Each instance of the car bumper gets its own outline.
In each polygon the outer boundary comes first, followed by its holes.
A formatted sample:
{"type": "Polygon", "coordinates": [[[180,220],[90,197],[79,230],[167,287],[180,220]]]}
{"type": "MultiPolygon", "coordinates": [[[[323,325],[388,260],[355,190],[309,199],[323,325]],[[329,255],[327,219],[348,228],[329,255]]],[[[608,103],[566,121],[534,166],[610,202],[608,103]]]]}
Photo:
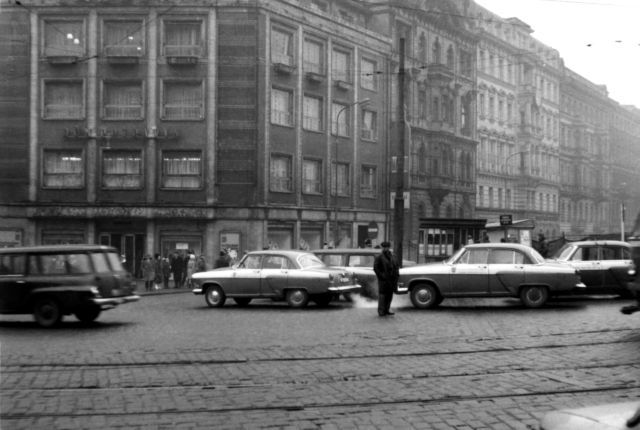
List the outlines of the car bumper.
{"type": "Polygon", "coordinates": [[[408,292],[408,287],[403,284],[404,283],[398,283],[395,292],[395,294],[407,294],[408,292]]]}
{"type": "Polygon", "coordinates": [[[204,294],[204,291],[202,287],[196,287],[192,289],[192,293],[196,295],[200,295],[204,294]]]}
{"type": "Polygon", "coordinates": [[[579,291],[586,288],[586,284],[582,283],[584,282],[580,282],[575,285],[574,290],[579,291]]]}
{"type": "Polygon", "coordinates": [[[357,292],[361,290],[361,286],[357,284],[352,284],[354,285],[349,285],[335,286],[329,287],[328,290],[329,292],[340,293],[353,292],[357,292]]]}
{"type": "Polygon", "coordinates": [[[131,302],[138,301],[141,297],[138,295],[130,295],[126,296],[107,298],[95,298],[90,301],[99,306],[103,310],[113,308],[119,305],[131,302]]]}

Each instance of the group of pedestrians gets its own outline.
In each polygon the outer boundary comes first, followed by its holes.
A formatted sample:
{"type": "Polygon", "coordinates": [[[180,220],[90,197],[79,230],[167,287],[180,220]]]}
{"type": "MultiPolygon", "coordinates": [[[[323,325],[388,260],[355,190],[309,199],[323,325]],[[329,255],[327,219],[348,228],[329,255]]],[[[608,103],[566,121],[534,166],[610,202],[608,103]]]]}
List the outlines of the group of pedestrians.
{"type": "Polygon", "coordinates": [[[145,283],[145,291],[151,291],[162,288],[166,289],[171,288],[176,288],[191,287],[191,277],[195,273],[207,270],[207,268],[205,256],[201,255],[197,257],[192,250],[184,251],[179,250],[164,256],[156,253],[153,257],[149,254],[145,255],[142,261],[141,267],[142,277],[145,283]],[[170,286],[170,280],[173,280],[173,287],[170,286]]]}

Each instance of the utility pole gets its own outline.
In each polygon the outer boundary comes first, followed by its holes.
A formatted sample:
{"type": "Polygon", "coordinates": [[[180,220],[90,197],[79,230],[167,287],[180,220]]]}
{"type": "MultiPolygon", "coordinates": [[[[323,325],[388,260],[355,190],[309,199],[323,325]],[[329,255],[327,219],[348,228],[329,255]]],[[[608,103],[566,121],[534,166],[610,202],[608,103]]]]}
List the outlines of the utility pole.
{"type": "Polygon", "coordinates": [[[402,267],[403,253],[404,221],[404,167],[405,145],[405,129],[406,125],[405,116],[405,39],[400,37],[399,44],[399,62],[398,85],[398,135],[396,159],[396,187],[394,203],[394,228],[395,254],[400,267],[402,267]]]}

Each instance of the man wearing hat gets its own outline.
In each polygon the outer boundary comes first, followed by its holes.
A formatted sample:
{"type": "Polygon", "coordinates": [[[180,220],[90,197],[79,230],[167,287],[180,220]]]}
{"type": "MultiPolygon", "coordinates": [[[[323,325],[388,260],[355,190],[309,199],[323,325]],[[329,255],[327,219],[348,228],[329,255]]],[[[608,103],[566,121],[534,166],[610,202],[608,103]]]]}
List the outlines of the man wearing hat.
{"type": "Polygon", "coordinates": [[[373,267],[378,280],[378,290],[379,294],[378,303],[378,313],[381,317],[395,314],[389,310],[397,284],[399,276],[399,266],[394,256],[391,252],[391,244],[387,241],[381,243],[382,251],[375,259],[373,267]]]}

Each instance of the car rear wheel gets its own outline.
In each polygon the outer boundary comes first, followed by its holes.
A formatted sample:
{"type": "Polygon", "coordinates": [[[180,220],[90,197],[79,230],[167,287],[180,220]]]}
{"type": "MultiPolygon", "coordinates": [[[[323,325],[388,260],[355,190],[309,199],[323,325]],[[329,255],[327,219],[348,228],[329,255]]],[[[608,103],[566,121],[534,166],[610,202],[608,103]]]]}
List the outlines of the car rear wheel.
{"type": "Polygon", "coordinates": [[[422,309],[426,309],[436,307],[442,300],[439,292],[435,286],[428,284],[419,284],[411,290],[410,297],[412,304],[417,308],[422,309]]]}
{"type": "Polygon", "coordinates": [[[305,290],[299,289],[295,289],[293,290],[289,290],[286,295],[286,299],[289,306],[293,308],[302,308],[307,306],[309,299],[309,294],[305,290]]]}
{"type": "Polygon", "coordinates": [[[62,321],[63,315],[60,306],[56,300],[48,297],[44,297],[38,299],[35,303],[33,309],[34,320],[42,327],[51,327],[57,325],[62,321]]]}
{"type": "Polygon", "coordinates": [[[546,287],[542,286],[527,286],[521,289],[520,298],[522,302],[526,307],[531,308],[537,308],[543,306],[546,302],[548,298],[548,291],[546,287]]]}
{"type": "Polygon", "coordinates": [[[78,310],[73,313],[79,321],[86,323],[92,322],[97,319],[101,312],[101,309],[97,306],[90,306],[78,310]]]}
{"type": "Polygon", "coordinates": [[[238,306],[243,307],[248,306],[250,303],[252,299],[250,298],[233,298],[233,299],[238,306]]]}
{"type": "Polygon", "coordinates": [[[226,301],[226,297],[224,293],[220,287],[216,286],[208,286],[205,291],[205,300],[209,307],[222,307],[226,301]]]}

